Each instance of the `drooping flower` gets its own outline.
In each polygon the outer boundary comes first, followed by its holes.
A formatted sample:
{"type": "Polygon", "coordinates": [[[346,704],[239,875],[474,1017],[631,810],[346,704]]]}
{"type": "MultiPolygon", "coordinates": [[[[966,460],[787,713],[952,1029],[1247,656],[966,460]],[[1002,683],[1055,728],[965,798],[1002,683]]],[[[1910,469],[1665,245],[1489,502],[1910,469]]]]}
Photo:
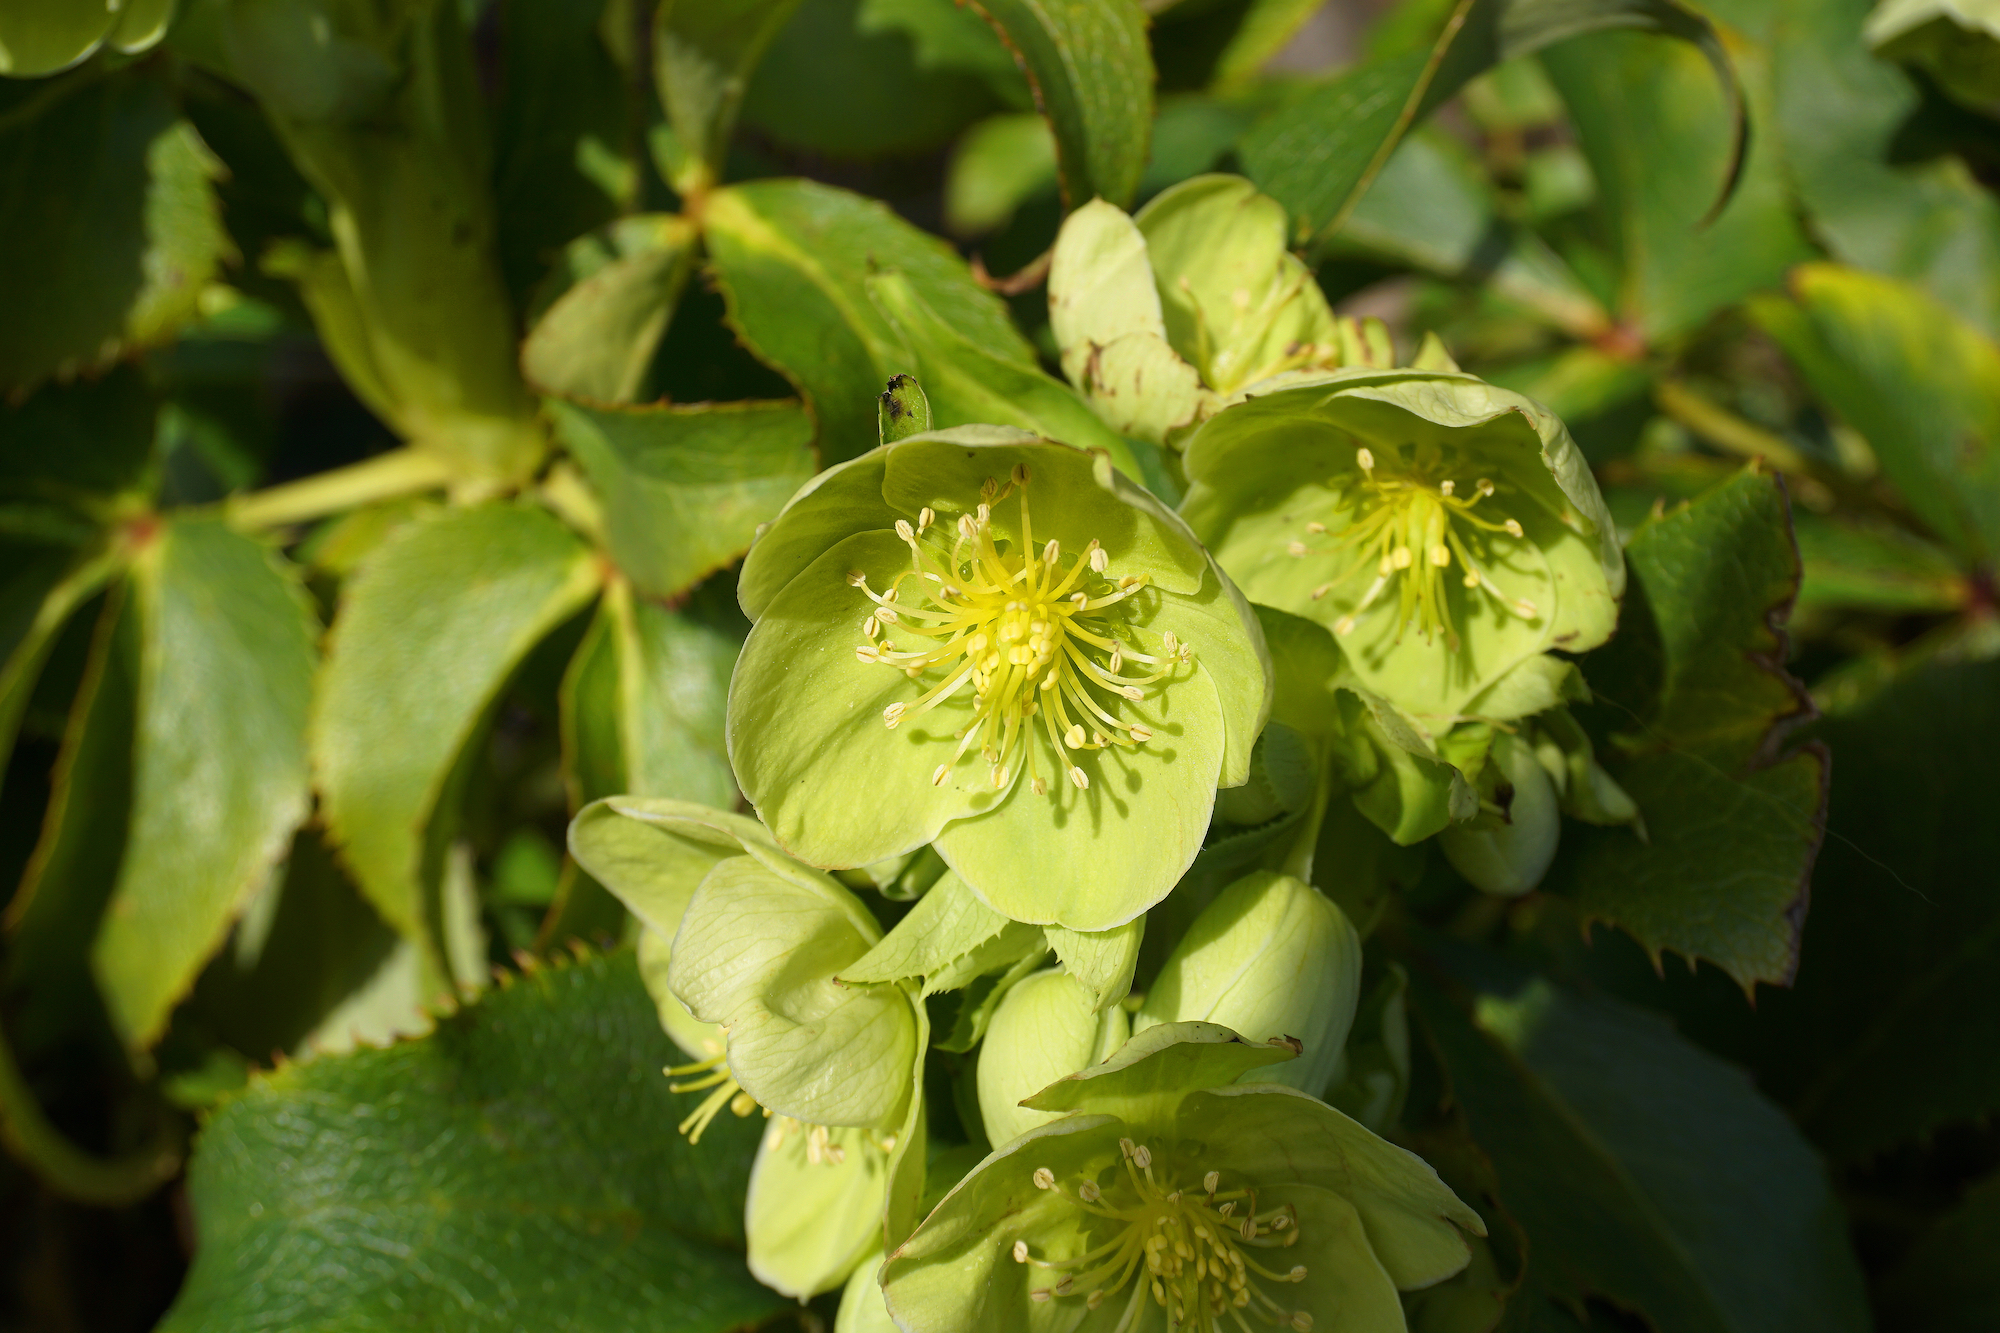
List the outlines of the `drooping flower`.
{"type": "Polygon", "coordinates": [[[732,680],[727,738],[739,782],[781,844],[804,862],[836,869],[874,864],[930,842],[984,902],[1013,919],[1095,932],[1124,924],[1167,893],[1198,851],[1217,787],[1241,783],[1268,705],[1269,668],[1255,616],[1176,516],[1112,469],[1105,458],[1003,427],[964,427],[901,439],[822,474],[798,494],[751,548],[738,588],[754,624],[732,680]]]}
{"type": "Polygon", "coordinates": [[[1336,372],[1302,379],[1228,406],[1190,437],[1184,458],[1190,486],[1182,512],[1252,599],[1319,621],[1334,631],[1359,682],[1438,733],[1466,715],[1503,720],[1517,715],[1506,678],[1552,648],[1579,653],[1604,642],[1614,626],[1625,576],[1616,530],[1586,463],[1560,421],[1534,401],[1460,372],[1407,370],[1336,372]]]}
{"type": "Polygon", "coordinates": [[[587,806],[572,823],[570,845],[580,864],[624,900],[646,927],[649,983],[658,977],[664,939],[667,997],[658,997],[668,1029],[684,1045],[719,1032],[723,1047],[673,1071],[676,1090],[704,1095],[679,1128],[694,1142],[724,1108],[745,1116],[761,1107],[769,1120],[752,1173],[745,1213],[749,1266],[762,1282],[801,1299],[838,1286],[887,1232],[906,1233],[921,1186],[924,1128],[920,1073],[929,1024],[912,988],[899,985],[844,985],[835,976],[881,940],[880,926],[855,896],[826,875],[790,859],[756,820],[667,799],[612,798],[587,806]],[[685,1008],[694,1029],[674,1021],[667,1000],[685,1008]]]}
{"type": "Polygon", "coordinates": [[[1127,1333],[1140,1329],[1231,1330],[1258,1327],[1367,1333],[1404,1328],[1398,1293],[1439,1282],[1464,1267],[1470,1254],[1462,1232],[1484,1235],[1484,1224],[1420,1161],[1305,1093],[1275,1083],[1237,1083],[1249,1070],[1293,1055],[1286,1043],[1251,1043],[1214,1024],[1164,1024],[1137,1035],[1112,1059],[1050,1086],[1027,1103],[1031,1108],[1068,1113],[1001,1146],[965,1178],[887,1260],[881,1272],[889,1311],[905,1331],[1127,1333]]]}

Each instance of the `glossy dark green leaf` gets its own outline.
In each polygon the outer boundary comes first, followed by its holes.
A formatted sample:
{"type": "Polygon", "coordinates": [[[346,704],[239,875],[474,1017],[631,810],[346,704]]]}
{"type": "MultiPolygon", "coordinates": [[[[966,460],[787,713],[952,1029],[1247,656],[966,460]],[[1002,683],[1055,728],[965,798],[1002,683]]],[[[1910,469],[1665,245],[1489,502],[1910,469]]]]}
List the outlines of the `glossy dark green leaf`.
{"type": "Polygon", "coordinates": [[[92,951],[92,963],[113,1024],[135,1050],[150,1047],[245,903],[283,855],[308,808],[305,729],[319,627],[295,575],[263,544],[214,520],[171,521],[134,561],[132,613],[138,618],[139,662],[132,807],[123,865],[92,951]]]}
{"type": "Polygon", "coordinates": [[[1977,1333],[2000,1324],[2000,1272],[1990,1260],[2000,1244],[2000,1178],[1988,1178],[1971,1188],[1960,1206],[1924,1233],[1882,1285],[1879,1301],[1884,1327],[1922,1330],[1926,1333],[1977,1333]]]}
{"type": "Polygon", "coordinates": [[[1887,477],[1933,533],[1973,560],[2000,550],[2000,346],[1915,285],[1826,263],[1802,267],[1791,277],[1792,302],[1768,299],[1751,306],[1756,320],[1780,342],[1818,396],[1867,438],[1887,477]]]}
{"type": "MultiPolygon", "coordinates": [[[[902,274],[933,312],[969,343],[1004,361],[1033,363],[1033,352],[1012,323],[1004,304],[974,281],[964,261],[943,242],[910,226],[879,202],[810,181],[771,180],[717,190],[705,206],[704,229],[713,268],[727,298],[730,323],[755,353],[794,382],[815,414],[821,462],[830,466],[874,447],[878,436],[876,399],[890,375],[912,371],[915,357],[894,325],[871,301],[866,283],[870,271],[892,269],[902,274]]],[[[939,427],[965,423],[938,415],[939,427]]]]}
{"type": "Polygon", "coordinates": [[[1146,164],[1153,106],[1154,73],[1143,12],[1136,0],[974,0],[972,7],[985,15],[1003,34],[1026,70],[1037,104],[1055,132],[1061,184],[1066,201],[1074,208],[1097,196],[1122,206],[1130,203],[1146,164]]]}
{"type": "Polygon", "coordinates": [[[678,1060],[627,954],[539,970],[489,994],[423,1039],[287,1067],[226,1101],[204,1128],[188,1190],[202,1244],[185,1286],[161,1327],[169,1333],[229,1330],[549,1329],[558,1333],[712,1333],[759,1324],[784,1308],[784,1299],[756,1284],[742,1265],[741,1211],[750,1158],[763,1122],[722,1116],[694,1148],[672,1131],[687,1099],[673,1095],[659,1069],[678,1060]]]}
{"type": "MultiPolygon", "coordinates": [[[[1503,1204],[1526,1234],[1527,1302],[1554,1298],[1572,1306],[1593,1295],[1634,1313],[1661,1333],[1782,1329],[1867,1330],[1867,1304],[1842,1215],[1819,1159],[1781,1112],[1757,1093],[1747,1076],[1679,1038],[1664,1020],[1606,999],[1589,999],[1495,966],[1490,956],[1448,954],[1461,979],[1476,982],[1464,1008],[1420,978],[1411,997],[1445,1067],[1451,1096],[1490,1163],[1503,1204]]],[[[1519,1312],[1534,1328],[1540,1311],[1519,1312]]]]}
{"type": "Polygon", "coordinates": [[[1585,663],[1597,700],[1587,712],[1618,738],[1605,766],[1638,804],[1646,831],[1567,826],[1569,888],[1587,917],[1617,923],[1655,957],[1664,949],[1712,961],[1744,986],[1789,980],[1796,968],[1809,874],[1824,822],[1825,758],[1813,749],[1782,757],[1783,727],[1809,712],[1801,687],[1782,671],[1786,647],[1782,626],[1800,575],[1782,483],[1751,468],[1693,502],[1640,527],[1626,547],[1630,579],[1616,640],[1585,663]]]}
{"type": "Polygon", "coordinates": [[[720,178],[723,160],[750,77],[771,39],[798,6],[799,0],[662,0],[654,21],[654,77],[678,147],[670,171],[677,189],[699,189],[720,178]]]}
{"type": "Polygon", "coordinates": [[[2000,899],[1991,891],[1992,867],[2000,856],[2000,826],[1989,815],[1985,776],[2000,738],[2000,663],[1929,666],[1902,676],[1855,711],[1829,719],[1815,729],[1835,755],[1829,836],[1815,872],[1804,954],[1795,988],[1760,1003],[1757,1042],[1765,1084],[1792,1104],[1805,1130],[1839,1160],[1865,1157],[1958,1121],[1984,1119],[2000,1108],[2000,1069],[1988,1056],[2000,1039],[2000,899]]]}
{"type": "Polygon", "coordinates": [[[747,550],[758,525],[771,519],[814,470],[811,421],[799,404],[783,401],[614,408],[551,402],[558,440],[574,455],[590,479],[603,505],[606,543],[615,562],[640,592],[674,598],[747,550]]]}
{"type": "Polygon", "coordinates": [[[200,295],[231,251],[212,185],[222,169],[190,125],[179,117],[167,80],[159,68],[140,67],[100,78],[85,74],[37,88],[33,100],[16,103],[0,127],[0,244],[11,316],[0,329],[0,385],[18,391],[50,376],[101,366],[130,347],[159,344],[196,313],[200,295]]]}
{"type": "Polygon", "coordinates": [[[695,227],[679,216],[654,214],[629,217],[568,247],[558,274],[575,279],[538,314],[522,349],[522,369],[531,386],[546,392],[607,403],[631,403],[642,395],[646,375],[694,263],[698,241],[695,227]]]}
{"type": "Polygon", "coordinates": [[[1718,169],[1698,198],[1697,211],[1731,189],[1742,144],[1743,121],[1735,75],[1715,30],[1706,18],[1675,0],[1457,0],[1432,40],[1420,46],[1393,46],[1323,82],[1306,85],[1270,108],[1238,145],[1247,175],[1291,212],[1298,241],[1307,242],[1338,230],[1408,131],[1485,69],[1577,36],[1609,29],[1634,29],[1678,38],[1696,47],[1722,85],[1721,96],[1736,113],[1720,125],[1718,169]]]}
{"type": "Polygon", "coordinates": [[[400,931],[422,942],[438,939],[433,898],[439,867],[427,862],[425,838],[459,757],[514,668],[551,629],[581,608],[596,589],[600,573],[587,547],[544,511],[512,503],[495,503],[418,518],[398,529],[344,587],[312,706],[312,756],[325,820],[347,866],[378,911],[400,931]]]}

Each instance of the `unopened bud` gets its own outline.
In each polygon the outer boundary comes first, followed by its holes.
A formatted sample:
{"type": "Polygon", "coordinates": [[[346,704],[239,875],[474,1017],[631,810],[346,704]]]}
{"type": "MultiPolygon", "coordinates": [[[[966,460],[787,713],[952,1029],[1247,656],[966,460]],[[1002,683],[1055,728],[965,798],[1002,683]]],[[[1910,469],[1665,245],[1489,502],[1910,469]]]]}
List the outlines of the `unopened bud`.
{"type": "Polygon", "coordinates": [[[977,1074],[979,1106],[989,1139],[996,1147],[1058,1116],[1024,1108],[1017,1104],[1055,1082],[1103,1060],[1125,1042],[1130,1022],[1123,1007],[1115,1004],[1098,1014],[1092,991],[1063,971],[1051,969],[1028,977],[1010,989],[991,1018],[979,1056],[977,1074]]]}

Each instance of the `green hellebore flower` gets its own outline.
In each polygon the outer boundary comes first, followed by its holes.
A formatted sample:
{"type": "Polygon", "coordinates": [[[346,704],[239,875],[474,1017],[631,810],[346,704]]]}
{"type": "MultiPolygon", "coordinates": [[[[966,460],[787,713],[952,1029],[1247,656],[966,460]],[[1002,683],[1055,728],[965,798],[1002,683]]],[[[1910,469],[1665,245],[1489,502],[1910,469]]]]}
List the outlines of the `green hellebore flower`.
{"type": "Polygon", "coordinates": [[[1106,458],[1004,427],[976,426],[909,436],[822,473],[798,493],[750,549],[739,580],[739,599],[754,623],[732,679],[726,734],[738,781],[785,849],[813,866],[869,866],[929,843],[989,907],[1017,920],[1094,932],[1122,925],[1165,896],[1198,852],[1218,787],[1240,784],[1268,708],[1270,666],[1249,606],[1172,511],[1114,471],[1106,458]]]}
{"type": "Polygon", "coordinates": [[[1509,787],[1504,814],[1486,828],[1477,820],[1472,825],[1448,828],[1438,835],[1438,845],[1454,868],[1478,889],[1500,896],[1519,897],[1535,889],[1555,857],[1560,837],[1560,812],[1556,788],[1530,742],[1504,733],[1495,733],[1482,777],[1481,787],[1509,787]]]}
{"type": "Polygon", "coordinates": [[[1167,960],[1134,1019],[1135,1032],[1159,1025],[1195,1021],[1214,1023],[1258,1039],[1293,1038],[1303,1045],[1301,1056],[1259,1076],[1320,1096],[1341,1071],[1343,1051],[1359,998],[1361,939],[1341,908],[1316,889],[1291,876],[1260,870],[1225,888],[1196,919],[1167,960]]]}
{"type": "Polygon", "coordinates": [[[1099,199],[1077,209],[1066,219],[1054,248],[1049,277],[1050,315],[1065,374],[1107,422],[1123,433],[1158,443],[1173,443],[1181,432],[1207,418],[1238,390],[1287,372],[1350,364],[1363,354],[1355,329],[1342,330],[1309,268],[1288,250],[1285,208],[1238,176],[1206,175],[1189,179],[1159,194],[1134,217],[1099,199]]]}
{"type": "Polygon", "coordinates": [[[881,1272],[889,1311],[905,1332],[1135,1333],[1143,1329],[1217,1330],[1268,1327],[1343,1333],[1399,1333],[1405,1327],[1397,1292],[1435,1284],[1464,1268],[1470,1255],[1462,1230],[1483,1236],[1483,1223],[1422,1162],[1304,1092],[1275,1083],[1237,1083],[1239,1077],[1296,1050],[1282,1043],[1254,1044],[1215,1024],[1164,1024],[1137,1035],[1113,1058],[1052,1085],[1030,1100],[1031,1108],[1070,1113],[1001,1147],[970,1173],[887,1260],[881,1272]]]}
{"type": "Polygon", "coordinates": [[[1026,1109],[1018,1103],[1060,1078],[1102,1061],[1124,1044],[1131,1026],[1127,1012],[1117,1004],[1098,1012],[1092,991],[1060,969],[1050,969],[1025,978],[1008,991],[991,1019],[979,1054],[977,1070],[978,1102],[989,1142],[998,1145],[1057,1117],[1051,1113],[1026,1109]]]}
{"type": "Polygon", "coordinates": [[[1615,625],[1626,574],[1616,531],[1587,464],[1558,418],[1529,399],[1459,372],[1349,370],[1305,378],[1228,406],[1191,436],[1183,459],[1190,482],[1182,513],[1251,598],[1332,628],[1361,684],[1437,731],[1461,716],[1518,717],[1511,702],[1543,693],[1509,686],[1510,672],[1547,673],[1534,660],[1552,648],[1578,653],[1603,643],[1615,625]]]}
{"type": "Polygon", "coordinates": [[[766,829],[753,819],[678,800],[613,797],[588,805],[572,823],[568,842],[579,863],[622,899],[642,922],[641,964],[668,1033],[699,1062],[671,1073],[702,1076],[674,1087],[709,1094],[680,1127],[694,1141],[725,1106],[744,1116],[762,1104],[772,1118],[754,1165],[745,1207],[749,1266],[767,1286],[803,1299],[840,1284],[886,1231],[906,1235],[921,1188],[924,1128],[920,1070],[929,1027],[923,1009],[905,987],[843,987],[834,976],[880,941],[881,929],[860,902],[830,878],[786,858],[766,829]]]}

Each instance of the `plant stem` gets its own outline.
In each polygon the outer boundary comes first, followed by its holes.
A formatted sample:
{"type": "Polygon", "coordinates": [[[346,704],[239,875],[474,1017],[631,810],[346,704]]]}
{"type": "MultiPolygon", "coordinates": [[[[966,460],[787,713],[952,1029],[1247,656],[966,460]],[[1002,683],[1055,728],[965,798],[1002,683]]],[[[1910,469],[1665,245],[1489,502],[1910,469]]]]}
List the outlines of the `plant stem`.
{"type": "Polygon", "coordinates": [[[1311,806],[1295,837],[1282,872],[1310,885],[1317,842],[1333,788],[1331,753],[1329,746],[1329,752],[1321,759],[1319,775],[1311,806]]]}
{"type": "Polygon", "coordinates": [[[1656,387],[1655,400],[1660,409],[1674,421],[1720,448],[1746,458],[1762,458],[1779,471],[1799,475],[1810,475],[1813,469],[1808,459],[1775,433],[1754,425],[1674,380],[1662,380],[1656,387]]]}
{"type": "Polygon", "coordinates": [[[46,1117],[15,1062],[4,1036],[0,1033],[0,1136],[18,1159],[29,1166],[58,1192],[82,1202],[109,1207],[124,1206],[141,1200],[174,1176],[180,1167],[181,1147],[176,1129],[164,1123],[150,1144],[120,1158],[100,1158],[72,1144],[46,1117]]]}
{"type": "Polygon", "coordinates": [[[364,505],[449,485],[454,475],[449,461],[427,452],[405,446],[347,466],[229,499],[224,509],[232,523],[242,528],[266,528],[299,523],[364,505]]]}

